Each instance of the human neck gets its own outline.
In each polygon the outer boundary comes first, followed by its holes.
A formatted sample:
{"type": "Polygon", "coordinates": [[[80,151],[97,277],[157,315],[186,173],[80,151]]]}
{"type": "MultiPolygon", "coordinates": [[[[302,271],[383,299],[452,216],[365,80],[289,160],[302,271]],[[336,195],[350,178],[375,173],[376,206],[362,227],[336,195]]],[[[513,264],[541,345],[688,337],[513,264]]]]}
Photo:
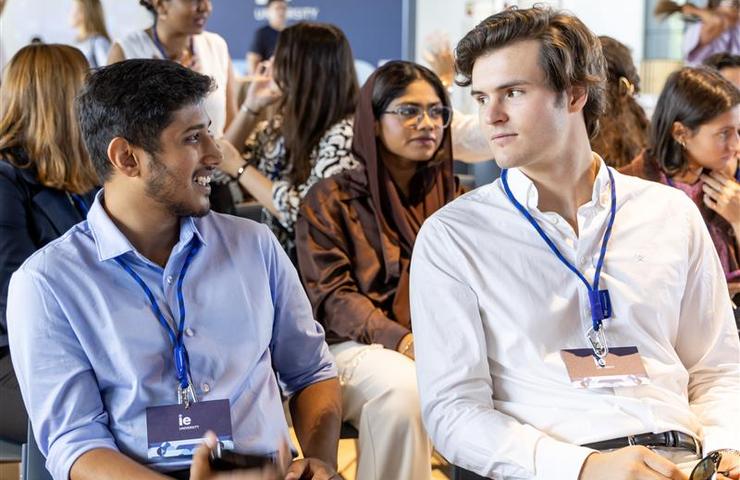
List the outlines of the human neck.
{"type": "Polygon", "coordinates": [[[190,47],[191,35],[175,32],[168,28],[167,25],[161,22],[156,22],[154,27],[158,38],[166,53],[169,59],[176,60],[183,56],[184,51],[189,50],[190,47]]]}
{"type": "Polygon", "coordinates": [[[671,177],[673,181],[691,185],[695,183],[699,180],[702,170],[701,165],[690,159],[685,170],[671,177]]]}
{"type": "Polygon", "coordinates": [[[536,165],[524,167],[520,169],[535,184],[538,194],[538,210],[545,212],[555,212],[567,221],[578,235],[577,213],[580,206],[588,202],[592,198],[594,182],[601,163],[591,153],[590,148],[586,148],[571,156],[575,160],[571,162],[555,162],[544,165],[536,165]]]}
{"type": "Polygon", "coordinates": [[[179,226],[180,220],[177,216],[165,211],[161,205],[148,199],[144,194],[135,195],[130,191],[121,190],[112,186],[106,186],[103,206],[111,219],[139,253],[153,262],[163,267],[166,265],[172,249],[179,239],[179,226]],[[131,202],[134,198],[137,202],[131,202]]]}
{"type": "Polygon", "coordinates": [[[397,187],[404,197],[408,198],[410,193],[411,182],[417,171],[417,162],[402,159],[395,155],[386,152],[384,158],[383,162],[386,168],[397,187]]]}

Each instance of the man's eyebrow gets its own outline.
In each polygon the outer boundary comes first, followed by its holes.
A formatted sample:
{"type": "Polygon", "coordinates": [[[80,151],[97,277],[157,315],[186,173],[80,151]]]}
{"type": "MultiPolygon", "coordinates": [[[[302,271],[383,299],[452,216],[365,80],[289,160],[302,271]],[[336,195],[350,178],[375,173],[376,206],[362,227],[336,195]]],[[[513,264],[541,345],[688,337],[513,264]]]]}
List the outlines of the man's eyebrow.
{"type": "MultiPolygon", "coordinates": [[[[500,85],[494,88],[498,91],[503,90],[517,86],[533,85],[533,82],[525,80],[513,80],[500,85]]],[[[485,93],[481,91],[477,90],[471,90],[470,95],[473,96],[481,95],[485,95],[485,93]]]]}
{"type": "Polygon", "coordinates": [[[202,123],[192,125],[183,130],[183,134],[189,133],[189,132],[198,130],[207,129],[213,123],[209,120],[208,124],[202,123]]]}

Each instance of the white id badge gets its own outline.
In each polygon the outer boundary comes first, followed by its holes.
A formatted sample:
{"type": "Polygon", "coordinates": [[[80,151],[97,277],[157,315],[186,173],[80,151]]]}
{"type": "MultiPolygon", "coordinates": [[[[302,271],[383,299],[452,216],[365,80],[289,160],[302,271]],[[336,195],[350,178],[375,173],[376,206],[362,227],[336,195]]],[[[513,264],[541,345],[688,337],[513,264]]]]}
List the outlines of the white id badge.
{"type": "Polygon", "coordinates": [[[234,450],[231,422],[229,400],[213,400],[191,403],[188,408],[183,404],[176,404],[146,408],[147,437],[148,447],[147,454],[149,459],[191,457],[197,448],[202,442],[206,432],[210,430],[216,433],[223,449],[234,450]]]}
{"type": "Polygon", "coordinates": [[[579,388],[630,387],[650,383],[649,379],[642,362],[641,357],[636,346],[609,348],[604,367],[599,366],[593,350],[586,348],[561,350],[561,356],[569,374],[571,384],[579,388]]]}

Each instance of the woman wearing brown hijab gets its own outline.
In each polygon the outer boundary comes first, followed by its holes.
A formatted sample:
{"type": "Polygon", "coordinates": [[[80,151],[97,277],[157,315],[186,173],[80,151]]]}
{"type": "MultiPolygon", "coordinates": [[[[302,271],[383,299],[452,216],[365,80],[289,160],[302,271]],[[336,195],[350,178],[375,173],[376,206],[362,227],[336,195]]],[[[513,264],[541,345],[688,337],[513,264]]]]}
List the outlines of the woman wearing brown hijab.
{"type": "Polygon", "coordinates": [[[353,154],[362,166],[316,183],[305,199],[297,225],[297,248],[300,271],[317,319],[325,325],[329,346],[336,358],[343,390],[344,419],[357,427],[359,434],[358,480],[400,478],[412,480],[431,478],[430,445],[422,425],[417,394],[409,300],[409,265],[416,236],[425,219],[462,192],[453,174],[450,130],[451,111],[445,89],[431,70],[413,63],[396,61],[385,64],[369,78],[362,89],[355,117],[353,154]]]}

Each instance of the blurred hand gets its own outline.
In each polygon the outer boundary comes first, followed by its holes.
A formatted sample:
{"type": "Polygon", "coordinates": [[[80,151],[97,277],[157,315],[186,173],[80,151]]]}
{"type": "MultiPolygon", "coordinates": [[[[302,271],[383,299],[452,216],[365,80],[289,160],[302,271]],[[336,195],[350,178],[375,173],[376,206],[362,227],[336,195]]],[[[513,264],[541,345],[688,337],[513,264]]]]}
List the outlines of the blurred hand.
{"type": "Polygon", "coordinates": [[[740,455],[735,454],[723,453],[721,461],[718,470],[727,474],[725,475],[717,475],[717,480],[721,479],[740,480],[740,455]]]}
{"type": "Polygon", "coordinates": [[[210,453],[215,446],[218,440],[213,432],[207,432],[204,442],[196,451],[194,455],[190,470],[190,480],[278,480],[279,478],[277,471],[274,467],[266,467],[262,469],[246,470],[237,470],[226,472],[213,472],[210,467],[209,458],[210,453]]]}
{"type": "Polygon", "coordinates": [[[244,103],[248,109],[254,112],[260,112],[266,107],[277,101],[282,95],[282,93],[274,82],[273,71],[273,64],[272,59],[259,63],[249,85],[244,103]]]}
{"type": "Polygon", "coordinates": [[[734,229],[740,226],[740,185],[733,179],[720,172],[713,171],[708,174],[702,174],[701,179],[704,183],[703,188],[704,194],[703,201],[708,207],[716,212],[733,226],[734,229]]]}
{"type": "Polygon", "coordinates": [[[237,174],[239,168],[244,164],[245,160],[237,149],[227,140],[223,138],[220,138],[215,140],[222,153],[222,160],[218,167],[221,170],[233,177],[237,174]]]}
{"type": "Polygon", "coordinates": [[[426,39],[426,48],[423,57],[440,79],[445,87],[450,87],[453,85],[455,73],[455,63],[453,53],[451,49],[449,41],[444,34],[429,35],[426,39]]]}
{"type": "Polygon", "coordinates": [[[630,446],[607,453],[595,453],[590,455],[584,463],[578,480],[631,480],[635,479],[648,480],[687,480],[687,476],[680,471],[676,465],[658,454],[643,446],[630,446]]]}
{"type": "Polygon", "coordinates": [[[729,282],[728,285],[730,296],[731,298],[735,296],[736,295],[740,294],[740,282],[729,282]]]}
{"type": "Polygon", "coordinates": [[[406,356],[412,360],[415,360],[413,333],[409,333],[403,337],[399,343],[397,351],[402,354],[406,356]]]}
{"type": "Polygon", "coordinates": [[[315,458],[309,458],[305,459],[299,459],[292,462],[288,468],[285,476],[285,480],[340,480],[341,478],[337,472],[330,466],[326,463],[315,458]]]}

